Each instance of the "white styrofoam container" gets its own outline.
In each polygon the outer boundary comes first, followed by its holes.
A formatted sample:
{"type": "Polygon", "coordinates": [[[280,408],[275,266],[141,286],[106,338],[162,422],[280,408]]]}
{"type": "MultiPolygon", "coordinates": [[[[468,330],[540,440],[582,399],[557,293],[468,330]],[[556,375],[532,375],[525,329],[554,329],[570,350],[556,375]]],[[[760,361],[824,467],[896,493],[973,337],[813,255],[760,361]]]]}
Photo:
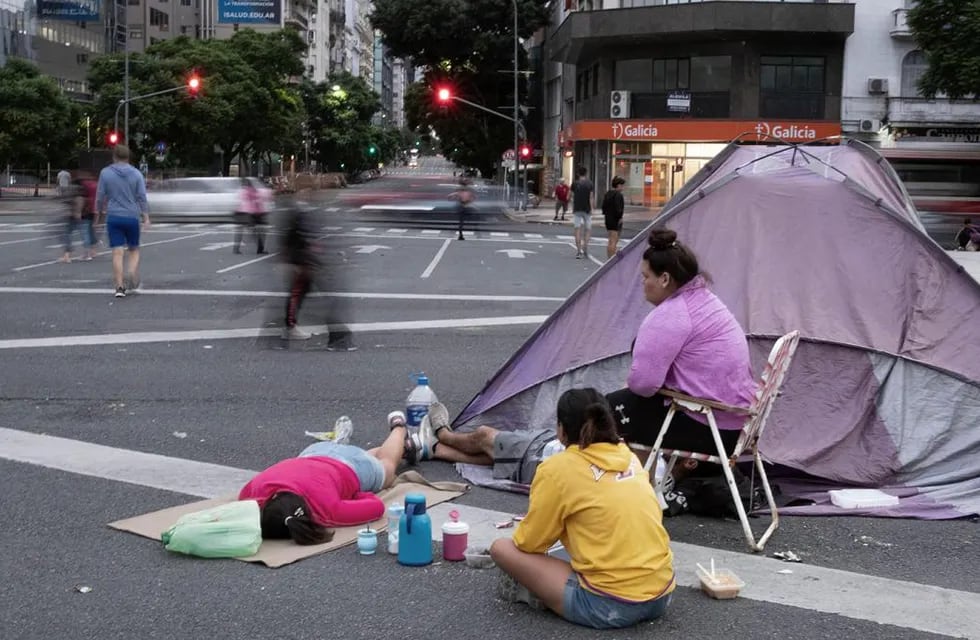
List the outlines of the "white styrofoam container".
{"type": "Polygon", "coordinates": [[[843,490],[833,490],[829,492],[832,503],[837,506],[845,509],[870,508],[894,506],[899,504],[899,498],[875,489],[845,489],[843,490]]]}

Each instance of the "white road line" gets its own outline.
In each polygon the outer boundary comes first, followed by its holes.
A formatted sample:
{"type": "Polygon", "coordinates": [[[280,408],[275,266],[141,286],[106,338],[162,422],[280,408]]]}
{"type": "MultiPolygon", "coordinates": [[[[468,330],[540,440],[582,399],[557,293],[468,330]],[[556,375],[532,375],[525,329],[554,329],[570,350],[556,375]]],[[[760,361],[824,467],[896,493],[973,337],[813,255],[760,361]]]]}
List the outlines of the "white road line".
{"type": "Polygon", "coordinates": [[[193,224],[189,224],[181,225],[185,228],[192,229],[199,229],[205,227],[206,225],[202,223],[195,223],[193,224]]]}
{"type": "Polygon", "coordinates": [[[526,238],[540,239],[543,238],[543,234],[531,233],[525,233],[522,235],[526,238]]]}
{"type": "Polygon", "coordinates": [[[37,223],[22,223],[17,225],[20,227],[35,227],[49,225],[53,223],[43,222],[39,222],[37,223]]]}
{"type": "MultiPolygon", "coordinates": [[[[308,297],[398,300],[430,300],[453,301],[502,302],[562,302],[566,297],[475,294],[426,294],[404,293],[354,292],[317,292],[310,293],[308,297]]],[[[227,297],[242,297],[246,298],[261,297],[283,298],[289,296],[288,292],[278,291],[209,289],[205,290],[181,289],[160,289],[146,288],[145,281],[140,290],[140,295],[183,296],[227,297]]],[[[113,293],[110,289],[59,287],[0,287],[0,293],[45,294],[63,295],[67,294],[104,295],[113,293]]]]}
{"type": "Polygon", "coordinates": [[[426,235],[441,235],[442,231],[441,230],[425,229],[426,230],[421,230],[421,234],[426,235]]]}
{"type": "MultiPolygon", "coordinates": [[[[714,558],[716,565],[729,569],[747,583],[739,597],[762,602],[773,603],[948,636],[980,638],[980,594],[805,564],[787,564],[775,559],[673,541],[674,567],[678,586],[699,588],[694,566],[714,558]],[[789,566],[792,574],[778,574],[789,566]]],[[[0,427],[0,458],[86,476],[158,489],[200,498],[211,498],[234,494],[255,475],[256,471],[101,445],[0,427]]],[[[469,542],[471,546],[485,546],[494,539],[512,535],[513,529],[495,529],[494,523],[511,519],[514,514],[454,503],[444,503],[431,508],[433,521],[447,520],[450,509],[459,511],[461,519],[470,525],[469,542]]],[[[440,528],[433,527],[433,541],[441,540],[440,528]]],[[[717,527],[734,526],[732,522],[718,522],[717,527]]]]}
{"type": "MultiPolygon", "coordinates": [[[[141,243],[140,248],[179,241],[209,235],[209,231],[200,233],[147,243],[141,243]]],[[[60,261],[58,259],[14,268],[13,271],[18,272],[49,265],[55,264],[60,261]]],[[[97,256],[112,254],[112,249],[96,253],[97,256]]]]}
{"type": "Polygon", "coordinates": [[[375,228],[363,227],[357,227],[359,228],[355,228],[352,230],[356,232],[369,233],[375,231],[375,228]]]}
{"type": "Polygon", "coordinates": [[[591,251],[587,256],[592,262],[600,266],[601,266],[605,263],[603,261],[599,259],[592,255],[591,251]]]}
{"type": "Polygon", "coordinates": [[[153,223],[153,227],[156,228],[168,228],[173,227],[176,225],[173,223],[153,223]]]}
{"type": "MultiPolygon", "coordinates": [[[[0,340],[0,350],[9,349],[84,346],[92,346],[112,344],[137,344],[207,340],[236,339],[280,336],[281,328],[242,328],[209,330],[144,332],[92,335],[79,335],[41,338],[0,340]]],[[[426,321],[406,321],[363,323],[351,323],[346,325],[353,333],[366,332],[408,331],[489,327],[520,325],[537,325],[544,321],[547,315],[446,319],[426,321]]],[[[325,325],[311,325],[303,328],[312,333],[325,333],[325,325]]],[[[141,289],[140,295],[145,295],[141,289]]]]}
{"type": "Polygon", "coordinates": [[[420,276],[423,280],[429,278],[439,262],[452,242],[452,239],[446,239],[443,244],[437,252],[433,259],[420,276]]]}
{"type": "Polygon", "coordinates": [[[387,229],[387,233],[392,234],[400,234],[407,233],[409,229],[397,228],[389,228],[391,229],[387,229]]]}
{"type": "Polygon", "coordinates": [[[227,267],[216,271],[216,274],[221,274],[229,272],[239,268],[245,267],[276,256],[279,255],[279,252],[273,252],[248,261],[227,267]]]}
{"type": "MultiPolygon", "coordinates": [[[[6,241],[0,242],[0,246],[31,242],[54,239],[60,237],[57,235],[51,235],[47,236],[42,236],[38,237],[6,241]]],[[[60,244],[46,247],[44,248],[63,248],[64,244],[60,244]]]]}
{"type": "Polygon", "coordinates": [[[511,233],[507,232],[491,232],[490,231],[489,236],[494,237],[509,237],[511,233]]]}
{"type": "Polygon", "coordinates": [[[323,225],[322,230],[327,231],[340,231],[344,228],[343,227],[333,226],[324,226],[323,225]]]}
{"type": "Polygon", "coordinates": [[[405,211],[431,211],[436,208],[433,206],[424,206],[402,205],[386,205],[377,204],[373,205],[363,205],[359,208],[362,210],[382,210],[405,211]]]}
{"type": "Polygon", "coordinates": [[[555,238],[559,240],[573,240],[575,239],[574,235],[556,235],[555,238]]]}

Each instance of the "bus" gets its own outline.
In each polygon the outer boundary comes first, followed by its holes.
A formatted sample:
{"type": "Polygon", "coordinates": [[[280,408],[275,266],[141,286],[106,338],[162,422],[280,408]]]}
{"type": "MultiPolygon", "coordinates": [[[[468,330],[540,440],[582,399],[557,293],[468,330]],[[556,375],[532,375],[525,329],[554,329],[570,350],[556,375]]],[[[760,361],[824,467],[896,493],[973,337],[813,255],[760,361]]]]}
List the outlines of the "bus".
{"type": "Polygon", "coordinates": [[[880,148],[881,153],[890,163],[904,184],[919,213],[980,217],[980,150],[965,149],[919,148],[880,148]]]}

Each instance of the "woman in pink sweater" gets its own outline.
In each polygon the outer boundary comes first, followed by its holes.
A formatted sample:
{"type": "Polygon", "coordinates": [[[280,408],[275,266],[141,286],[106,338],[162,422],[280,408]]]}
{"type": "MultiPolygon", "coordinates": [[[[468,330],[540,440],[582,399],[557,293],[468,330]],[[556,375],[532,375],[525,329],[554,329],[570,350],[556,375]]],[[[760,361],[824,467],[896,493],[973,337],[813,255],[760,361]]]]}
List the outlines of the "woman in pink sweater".
{"type": "Polygon", "coordinates": [[[290,539],[299,544],[316,544],[331,541],[334,527],[361,525],[383,517],[386,505],[374,494],[393,483],[398,464],[407,456],[410,463],[417,463],[419,450],[414,440],[408,439],[404,414],[398,410],[388,415],[389,435],[381,446],[367,451],[351,445],[322,442],[311,445],[297,457],[284,460],[259,473],[240,491],[239,500],[255,499],[260,505],[262,538],[271,539],[290,539]]]}
{"type": "MultiPolygon", "coordinates": [[[[631,366],[625,389],[611,393],[607,397],[619,424],[619,432],[627,441],[650,445],[654,443],[667,413],[669,401],[657,392],[664,388],[734,406],[749,407],[756,389],[751,369],[748,346],[744,331],[722,301],[710,291],[693,252],[678,241],[674,230],[656,229],[651,232],[641,266],[645,298],[654,306],[642,323],[633,345],[631,366]]],[[[713,453],[716,449],[706,418],[702,415],[677,412],[663,442],[664,448],[713,453]]],[[[744,417],[720,411],[715,414],[723,444],[729,453],[734,449],[744,422],[744,417]]],[[[701,475],[720,471],[716,465],[702,465],[701,475]]]]}

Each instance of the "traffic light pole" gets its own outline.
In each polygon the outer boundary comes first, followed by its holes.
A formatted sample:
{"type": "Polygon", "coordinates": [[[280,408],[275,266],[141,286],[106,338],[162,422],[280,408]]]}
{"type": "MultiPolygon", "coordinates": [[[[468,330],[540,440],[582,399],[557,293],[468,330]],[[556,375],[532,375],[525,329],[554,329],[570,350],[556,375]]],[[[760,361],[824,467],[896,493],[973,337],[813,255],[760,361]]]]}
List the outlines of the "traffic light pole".
{"type": "Polygon", "coordinates": [[[514,96],[513,114],[514,128],[514,177],[515,205],[516,201],[518,168],[519,121],[519,83],[518,79],[519,67],[519,62],[518,7],[517,0],[513,0],[514,26],[513,31],[514,49],[513,54],[514,76],[513,80],[514,84],[513,90],[514,96]]]}
{"type": "MultiPolygon", "coordinates": [[[[119,124],[119,114],[120,110],[123,106],[127,106],[127,115],[128,113],[128,104],[143,99],[153,97],[187,89],[186,84],[171,88],[146,94],[128,97],[120,100],[115,111],[114,122],[114,129],[118,134],[119,124]]],[[[125,144],[129,144],[128,135],[128,118],[127,120],[127,129],[124,135],[123,140],[125,144]]]]}

